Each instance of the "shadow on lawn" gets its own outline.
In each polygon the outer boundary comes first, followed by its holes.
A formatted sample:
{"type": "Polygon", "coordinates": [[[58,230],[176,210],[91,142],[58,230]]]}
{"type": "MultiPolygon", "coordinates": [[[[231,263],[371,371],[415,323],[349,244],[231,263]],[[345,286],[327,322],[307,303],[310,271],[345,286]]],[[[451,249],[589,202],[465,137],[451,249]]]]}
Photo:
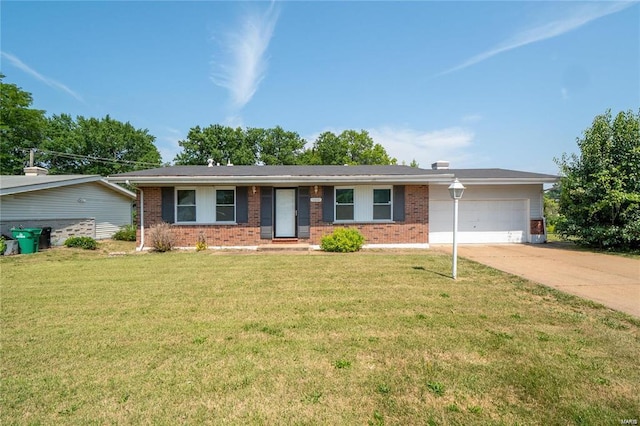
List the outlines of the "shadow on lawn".
{"type": "Polygon", "coordinates": [[[429,270],[422,266],[413,266],[412,269],[417,270],[419,270],[432,273],[433,274],[439,275],[446,278],[450,278],[450,275],[444,274],[443,273],[431,270],[429,270]]]}

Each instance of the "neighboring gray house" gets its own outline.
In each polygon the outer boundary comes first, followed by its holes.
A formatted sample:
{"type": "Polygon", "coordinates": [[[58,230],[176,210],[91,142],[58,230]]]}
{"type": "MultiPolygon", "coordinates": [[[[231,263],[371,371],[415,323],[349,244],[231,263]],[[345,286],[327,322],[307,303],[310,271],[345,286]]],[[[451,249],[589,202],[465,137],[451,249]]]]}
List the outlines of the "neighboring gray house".
{"type": "Polygon", "coordinates": [[[122,226],[132,224],[132,206],[136,198],[135,194],[118,185],[108,182],[98,175],[46,175],[46,170],[38,167],[25,168],[25,175],[0,176],[0,234],[11,236],[10,229],[14,227],[51,227],[51,245],[61,245],[69,236],[87,236],[97,239],[109,239],[122,226]]]}

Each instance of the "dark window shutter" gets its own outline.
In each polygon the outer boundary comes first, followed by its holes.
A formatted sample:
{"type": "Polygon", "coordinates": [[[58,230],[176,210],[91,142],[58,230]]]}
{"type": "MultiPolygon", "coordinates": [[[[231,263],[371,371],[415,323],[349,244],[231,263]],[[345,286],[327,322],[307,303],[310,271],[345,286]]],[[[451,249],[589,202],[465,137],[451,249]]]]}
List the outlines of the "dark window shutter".
{"type": "Polygon", "coordinates": [[[243,224],[248,223],[248,187],[236,187],[236,223],[241,223],[243,224]]]}
{"type": "Polygon", "coordinates": [[[334,222],[334,186],[323,186],[323,205],[322,209],[323,215],[323,222],[334,222]]]}
{"type": "Polygon", "coordinates": [[[263,239],[271,239],[273,231],[273,222],[272,218],[273,212],[273,188],[264,186],[265,187],[260,187],[260,237],[263,239]]]}
{"type": "Polygon", "coordinates": [[[174,191],[174,187],[163,187],[161,190],[161,210],[162,220],[167,223],[175,223],[175,203],[174,199],[175,195],[174,191]]]}
{"type": "Polygon", "coordinates": [[[393,186],[393,220],[399,222],[405,221],[405,186],[401,185],[393,186]]]}
{"type": "Polygon", "coordinates": [[[310,238],[310,187],[299,187],[298,190],[298,237],[301,238],[306,239],[310,238]]]}

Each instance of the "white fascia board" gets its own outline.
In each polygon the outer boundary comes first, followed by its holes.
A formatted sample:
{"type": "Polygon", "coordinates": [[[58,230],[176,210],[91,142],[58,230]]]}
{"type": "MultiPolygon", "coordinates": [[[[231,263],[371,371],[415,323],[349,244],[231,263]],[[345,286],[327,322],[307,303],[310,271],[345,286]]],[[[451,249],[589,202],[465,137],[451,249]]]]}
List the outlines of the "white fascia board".
{"type": "Polygon", "coordinates": [[[136,194],[114,183],[109,182],[105,179],[101,179],[97,182],[109,188],[110,189],[120,193],[125,196],[133,200],[137,199],[136,198],[136,194]]]}
{"type": "Polygon", "coordinates": [[[119,178],[113,177],[108,178],[110,182],[127,182],[141,186],[160,185],[216,184],[239,185],[279,185],[283,184],[296,185],[350,184],[384,183],[393,184],[417,184],[440,183],[450,183],[454,176],[453,174],[431,176],[427,175],[383,175],[349,176],[164,176],[119,178]]]}
{"type": "Polygon", "coordinates": [[[465,179],[459,178],[461,183],[464,185],[511,185],[532,184],[555,183],[561,178],[508,178],[504,179],[488,178],[481,178],[465,179]]]}
{"type": "Polygon", "coordinates": [[[98,175],[92,175],[86,177],[55,181],[51,182],[46,182],[14,187],[0,189],[0,195],[2,196],[42,190],[79,184],[100,181],[101,177],[98,175]]]}

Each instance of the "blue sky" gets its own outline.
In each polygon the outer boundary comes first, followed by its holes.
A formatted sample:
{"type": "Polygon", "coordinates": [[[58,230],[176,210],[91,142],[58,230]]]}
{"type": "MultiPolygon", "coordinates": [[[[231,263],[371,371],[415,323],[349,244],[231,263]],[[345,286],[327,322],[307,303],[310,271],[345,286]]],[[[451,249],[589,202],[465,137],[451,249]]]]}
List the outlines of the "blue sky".
{"type": "Polygon", "coordinates": [[[34,94],[34,106],[53,114],[65,113],[90,117],[110,117],[150,130],[165,161],[172,161],[190,127],[220,124],[247,127],[280,127],[297,132],[311,143],[321,131],[366,130],[400,162],[414,159],[427,169],[435,160],[449,160],[454,168],[496,167],[551,173],[559,171],[552,158],[577,150],[576,140],[596,116],[609,108],[614,112],[640,108],[640,5],[636,2],[351,2],[181,2],[159,1],[123,2],[1,2],[1,68],[8,81],[34,94]]]}

